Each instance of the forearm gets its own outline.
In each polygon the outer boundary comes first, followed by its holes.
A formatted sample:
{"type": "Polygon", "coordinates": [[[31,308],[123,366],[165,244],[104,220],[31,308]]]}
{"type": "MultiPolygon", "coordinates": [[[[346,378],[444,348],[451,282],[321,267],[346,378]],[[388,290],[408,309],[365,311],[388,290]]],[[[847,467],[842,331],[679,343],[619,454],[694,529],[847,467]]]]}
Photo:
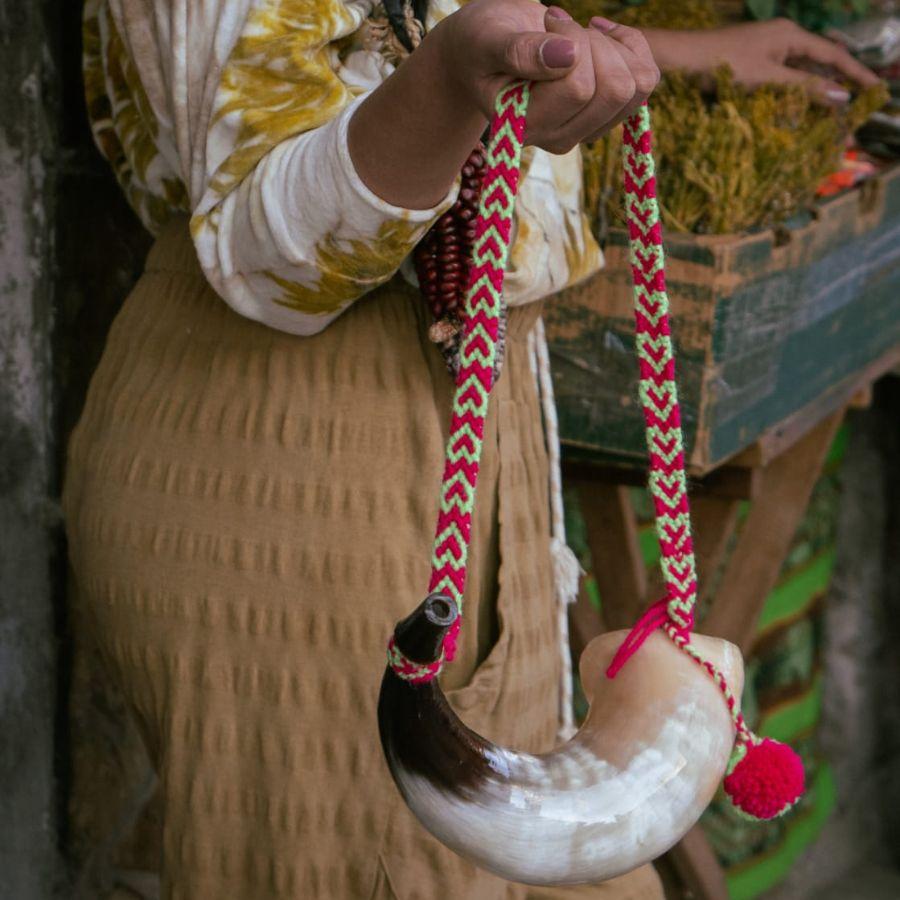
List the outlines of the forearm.
{"type": "Polygon", "coordinates": [[[714,32],[691,30],[641,29],[650,47],[654,58],[661,71],[668,72],[677,70],[696,74],[710,71],[711,55],[711,45],[714,45],[714,32]]]}
{"type": "Polygon", "coordinates": [[[862,89],[878,84],[877,77],[857,61],[843,48],[825,38],[808,32],[788,20],[776,19],[763,22],[744,23],[707,30],[692,31],[646,30],[645,35],[658,66],[663,71],[679,70],[696,75],[711,76],[720,65],[728,64],[736,83],[751,89],[767,83],[804,85],[813,97],[826,104],[843,104],[851,98],[845,83],[853,83],[862,89]],[[813,75],[809,65],[831,72],[829,76],[813,75]]]}
{"type": "Polygon", "coordinates": [[[439,25],[404,63],[359,106],[349,125],[348,138],[350,154],[359,176],[370,190],[387,202],[411,209],[424,209],[433,206],[445,196],[486,125],[486,120],[474,103],[468,100],[451,79],[443,55],[442,29],[439,25]]]}

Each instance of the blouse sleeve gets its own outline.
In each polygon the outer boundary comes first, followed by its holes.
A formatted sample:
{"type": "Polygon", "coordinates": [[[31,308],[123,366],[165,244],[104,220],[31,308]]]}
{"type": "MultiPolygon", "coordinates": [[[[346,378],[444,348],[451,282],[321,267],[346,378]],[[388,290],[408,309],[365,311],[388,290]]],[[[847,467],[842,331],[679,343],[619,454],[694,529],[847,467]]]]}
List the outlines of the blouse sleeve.
{"type": "Polygon", "coordinates": [[[129,196],[141,212],[141,196],[148,214],[162,206],[159,187],[174,197],[181,185],[199,261],[212,287],[240,314],[288,332],[307,335],[321,330],[359,297],[390,278],[435,219],[453,203],[456,187],[432,210],[407,210],[388,203],[371,192],[357,175],[347,147],[347,124],[367,88],[340,79],[341,55],[372,10],[372,0],[88,0],[85,48],[100,56],[99,73],[86,62],[87,100],[108,97],[112,135],[130,180],[129,196]],[[130,136],[126,131],[125,106],[133,122],[130,136]]]}

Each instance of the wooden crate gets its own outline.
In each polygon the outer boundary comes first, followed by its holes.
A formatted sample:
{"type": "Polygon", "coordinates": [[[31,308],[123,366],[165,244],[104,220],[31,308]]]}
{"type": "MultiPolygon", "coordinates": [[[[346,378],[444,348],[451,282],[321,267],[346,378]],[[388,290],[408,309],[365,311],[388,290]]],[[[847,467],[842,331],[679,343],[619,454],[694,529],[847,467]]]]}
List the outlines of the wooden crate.
{"type": "MultiPolygon", "coordinates": [[[[689,470],[701,475],[758,442],[773,441],[841,406],[859,387],[900,363],[900,165],[857,188],[821,204],[815,212],[782,228],[743,235],[707,236],[666,235],[667,268],[689,470]]],[[[627,464],[642,461],[645,454],[641,412],[637,400],[637,366],[634,353],[631,287],[625,231],[614,230],[606,249],[607,269],[554,298],[546,313],[562,439],[570,458],[582,456],[627,464]]]]}

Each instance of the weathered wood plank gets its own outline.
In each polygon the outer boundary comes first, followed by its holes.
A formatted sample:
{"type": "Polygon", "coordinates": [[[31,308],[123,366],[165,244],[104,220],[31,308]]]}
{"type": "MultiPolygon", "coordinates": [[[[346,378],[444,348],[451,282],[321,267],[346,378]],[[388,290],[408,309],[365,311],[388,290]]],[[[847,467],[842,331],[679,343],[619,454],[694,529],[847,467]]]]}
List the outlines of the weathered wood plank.
{"type": "MultiPolygon", "coordinates": [[[[858,190],[839,196],[781,231],[784,240],[770,231],[741,236],[670,236],[667,242],[668,272],[686,445],[691,473],[701,475],[748,446],[773,427],[860,375],[900,346],[900,169],[898,165],[858,190]]],[[[613,230],[607,250],[607,270],[561,294],[546,310],[563,441],[585,453],[612,455],[636,465],[644,456],[642,420],[637,400],[630,283],[624,235],[613,230]]]]}
{"type": "Polygon", "coordinates": [[[729,895],[724,873],[702,828],[699,824],[694,826],[676,846],[667,854],[685,890],[684,896],[702,900],[728,900],[729,895]]]}
{"type": "Polygon", "coordinates": [[[888,373],[900,360],[900,345],[892,348],[873,361],[862,370],[843,380],[784,420],[763,432],[754,443],[729,460],[729,465],[737,467],[754,467],[763,466],[783,453],[795,443],[816,424],[835,411],[849,405],[856,398],[871,392],[871,385],[881,376],[888,373]]]}
{"type": "Polygon", "coordinates": [[[580,481],[576,486],[593,566],[593,572],[600,592],[604,622],[610,629],[629,628],[642,610],[647,592],[647,575],[639,545],[636,518],[627,487],[598,481],[580,481]]]}
{"type": "Polygon", "coordinates": [[[841,409],[820,423],[793,446],[763,468],[759,492],[744,523],[738,540],[700,630],[704,633],[730,640],[746,652],[755,637],[757,620],[767,597],[777,582],[785,556],[801,519],[843,416],[841,409]]]}
{"type": "MultiPolygon", "coordinates": [[[[693,497],[691,501],[694,544],[699,583],[698,600],[701,605],[711,595],[716,575],[722,563],[737,525],[741,501],[730,496],[710,492],[702,495],[693,497]]],[[[758,470],[752,470],[757,477],[761,474],[758,470]]]]}

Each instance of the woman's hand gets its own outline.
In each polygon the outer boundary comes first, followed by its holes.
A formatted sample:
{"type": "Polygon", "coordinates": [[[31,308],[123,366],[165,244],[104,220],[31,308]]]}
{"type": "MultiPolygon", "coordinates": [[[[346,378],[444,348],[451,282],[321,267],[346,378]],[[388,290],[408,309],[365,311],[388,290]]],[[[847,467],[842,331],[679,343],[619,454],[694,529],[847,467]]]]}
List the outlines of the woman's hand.
{"type": "Polygon", "coordinates": [[[492,114],[496,96],[504,86],[518,78],[535,82],[527,118],[527,141],[555,153],[564,153],[581,141],[596,139],[643,102],[658,81],[659,73],[646,40],[638,31],[601,20],[594,27],[582,28],[562,9],[546,9],[531,0],[473,0],[438,24],[403,64],[357,108],[349,124],[348,139],[351,158],[360,177],[376,195],[400,207],[427,209],[444,197],[492,114]]]}
{"type": "Polygon", "coordinates": [[[527,118],[527,142],[556,153],[565,153],[581,141],[596,139],[641,104],[657,84],[660,74],[646,40],[639,31],[596,18],[590,28],[582,28],[563,10],[554,6],[544,10],[540,5],[522,0],[473,0],[435,29],[434,40],[439,41],[445,57],[444,68],[463,95],[487,117],[491,114],[497,93],[514,77],[535,81],[527,118]]]}
{"type": "Polygon", "coordinates": [[[649,30],[645,33],[662,71],[680,70],[698,74],[711,74],[721,63],[730,66],[738,83],[750,88],[766,83],[803,83],[820,102],[834,104],[846,103],[850,98],[849,91],[835,80],[808,72],[794,66],[805,61],[832,69],[835,73],[862,87],[878,84],[877,76],[856,60],[841,45],[807,31],[788,19],[775,19],[770,21],[740,24],[707,31],[677,31],[649,30]]]}

